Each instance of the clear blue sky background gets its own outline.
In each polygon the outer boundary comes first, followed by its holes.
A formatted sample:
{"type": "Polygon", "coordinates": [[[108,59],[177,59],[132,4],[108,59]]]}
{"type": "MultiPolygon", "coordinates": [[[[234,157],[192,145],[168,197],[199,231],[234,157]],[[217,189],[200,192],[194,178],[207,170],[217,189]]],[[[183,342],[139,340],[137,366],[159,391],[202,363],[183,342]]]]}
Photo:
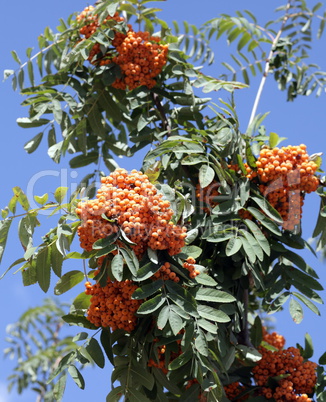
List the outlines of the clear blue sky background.
{"type": "MultiPolygon", "coordinates": [[[[45,144],[36,153],[29,155],[24,151],[23,144],[39,131],[21,129],[16,125],[16,118],[26,116],[27,112],[20,104],[23,99],[11,89],[10,80],[0,85],[2,150],[0,162],[1,187],[0,198],[0,208],[4,207],[12,196],[11,187],[16,186],[31,190],[35,181],[35,192],[38,196],[51,191],[61,185],[73,185],[74,181],[82,178],[84,173],[76,172],[77,178],[66,170],[67,164],[65,160],[61,165],[56,165],[47,157],[45,144]]],[[[299,98],[293,103],[287,103],[285,93],[279,93],[271,76],[267,83],[258,112],[271,111],[265,123],[268,132],[273,131],[289,139],[283,145],[307,144],[309,154],[326,150],[326,94],[317,100],[314,96],[307,98],[299,98]]],[[[0,71],[17,67],[10,55],[10,51],[15,49],[24,61],[25,48],[34,46],[37,50],[37,36],[48,26],[55,28],[60,17],[66,18],[72,12],[81,10],[88,4],[75,0],[66,1],[62,0],[51,1],[37,0],[28,1],[17,0],[13,2],[5,2],[2,6],[0,71]]],[[[274,9],[284,3],[280,0],[267,2],[255,0],[222,2],[215,0],[170,0],[156,4],[164,9],[160,17],[169,23],[174,19],[180,21],[185,20],[198,25],[222,13],[234,14],[235,10],[248,9],[256,15],[261,25],[275,18],[274,9]]],[[[17,320],[26,309],[40,304],[45,296],[37,286],[24,288],[19,273],[13,276],[11,272],[0,283],[0,300],[2,308],[0,324],[0,353],[8,345],[4,342],[6,325],[17,320]]],[[[306,331],[311,334],[315,347],[315,361],[325,350],[324,344],[326,308],[321,306],[322,317],[318,317],[305,309],[305,317],[300,325],[293,323],[289,314],[287,304],[285,312],[275,315],[277,330],[287,338],[287,346],[293,346],[298,342],[302,344],[306,331]]],[[[110,368],[108,364],[104,370],[90,368],[85,370],[86,389],[82,392],[70,380],[64,398],[67,402],[76,399],[87,402],[92,398],[103,402],[110,388],[110,368]]],[[[12,362],[0,359],[0,402],[26,402],[35,401],[34,393],[27,393],[19,396],[14,392],[8,394],[6,390],[6,377],[11,374],[12,362]]],[[[253,80],[251,88],[236,92],[237,109],[243,130],[245,130],[259,82],[258,78],[253,80]]],[[[304,236],[307,240],[312,234],[319,205],[318,196],[311,195],[306,198],[303,223],[304,236]]],[[[13,230],[1,268],[1,273],[16,259],[22,255],[22,250],[13,230]]],[[[221,70],[219,63],[226,58],[227,47],[221,41],[215,46],[216,62],[207,72],[213,76],[218,76],[221,70]]],[[[315,43],[311,61],[319,64],[326,71],[325,38],[315,43]]],[[[300,253],[317,271],[325,287],[326,281],[326,265],[307,252],[300,253]]],[[[120,165],[128,169],[140,167],[140,158],[131,160],[125,159],[119,160],[120,165]]],[[[67,293],[61,298],[65,301],[71,301],[77,293],[83,290],[82,284],[79,289],[67,293]]],[[[220,96],[227,100],[228,94],[221,92],[213,95],[216,101],[220,96]]],[[[79,329],[72,328],[67,332],[76,333],[79,329]]],[[[65,270],[75,268],[68,263],[65,270]]],[[[314,2],[307,0],[308,5],[313,6],[314,2]]]]}

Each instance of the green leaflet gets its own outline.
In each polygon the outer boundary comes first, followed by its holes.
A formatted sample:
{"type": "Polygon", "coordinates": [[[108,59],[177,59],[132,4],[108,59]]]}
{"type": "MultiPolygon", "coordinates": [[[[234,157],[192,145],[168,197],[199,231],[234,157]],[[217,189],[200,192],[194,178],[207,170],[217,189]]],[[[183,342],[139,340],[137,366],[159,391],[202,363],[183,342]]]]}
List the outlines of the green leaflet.
{"type": "Polygon", "coordinates": [[[137,314],[146,315],[150,314],[155,311],[159,308],[165,303],[165,298],[161,295],[163,294],[159,294],[154,297],[148,300],[141,304],[137,311],[137,314]]]}
{"type": "Polygon", "coordinates": [[[162,288],[164,283],[162,279],[160,279],[150,283],[137,288],[133,294],[132,297],[134,299],[145,299],[157,292],[158,290],[162,288]]]}
{"type": "Polygon", "coordinates": [[[67,315],[62,316],[62,319],[69,324],[74,325],[80,326],[84,328],[91,329],[99,329],[89,321],[87,319],[84,315],[71,314],[67,314],[67,315]]]}
{"type": "Polygon", "coordinates": [[[240,250],[242,246],[242,242],[240,238],[238,237],[231,237],[228,242],[226,248],[226,254],[227,256],[231,256],[235,254],[240,250]]]}
{"type": "Polygon", "coordinates": [[[6,245],[9,231],[12,221],[11,219],[7,219],[0,221],[0,262],[1,262],[6,245]]]}
{"type": "Polygon", "coordinates": [[[268,241],[258,226],[252,221],[248,219],[246,219],[245,222],[248,227],[252,233],[259,244],[259,245],[265,253],[265,254],[269,256],[270,254],[270,246],[268,241]]]}
{"type": "Polygon", "coordinates": [[[229,316],[221,310],[212,307],[207,305],[203,305],[199,304],[198,307],[198,311],[201,317],[205,318],[212,321],[223,323],[228,322],[231,320],[229,316]]]}
{"type": "Polygon", "coordinates": [[[201,288],[196,292],[195,299],[197,300],[211,302],[225,303],[229,303],[234,301],[236,300],[234,296],[224,291],[218,290],[219,289],[205,288],[201,288]]]}
{"type": "Polygon", "coordinates": [[[97,365],[101,368],[104,368],[105,364],[105,361],[103,352],[98,342],[95,338],[91,338],[87,346],[86,345],[86,350],[92,358],[97,365]]]}
{"type": "Polygon", "coordinates": [[[71,365],[68,367],[68,371],[70,375],[76,384],[79,388],[84,389],[85,387],[85,381],[82,375],[75,365],[71,365]]]}
{"type": "Polygon", "coordinates": [[[37,281],[42,290],[46,293],[49,288],[50,284],[51,272],[51,248],[47,247],[41,248],[38,252],[36,259],[36,275],[37,281]]]}
{"type": "Polygon", "coordinates": [[[193,357],[193,353],[191,349],[188,349],[187,351],[183,353],[175,359],[169,364],[169,369],[171,370],[175,370],[179,368],[188,362],[193,357]]]}
{"type": "Polygon", "coordinates": [[[204,188],[208,186],[213,180],[215,176],[215,172],[213,168],[212,168],[208,165],[202,165],[199,170],[199,181],[202,188],[204,188]]]}
{"type": "Polygon", "coordinates": [[[54,293],[57,295],[63,294],[79,283],[84,279],[84,273],[80,271],[76,270],[74,270],[68,272],[61,277],[57,283],[54,289],[54,293]]]}
{"type": "Polygon", "coordinates": [[[114,256],[111,262],[111,271],[113,275],[117,281],[122,281],[123,275],[124,260],[121,254],[118,254],[114,256]]]}
{"type": "Polygon", "coordinates": [[[289,309],[290,313],[292,318],[295,323],[300,324],[303,318],[303,310],[299,302],[293,298],[290,300],[289,309]]]}

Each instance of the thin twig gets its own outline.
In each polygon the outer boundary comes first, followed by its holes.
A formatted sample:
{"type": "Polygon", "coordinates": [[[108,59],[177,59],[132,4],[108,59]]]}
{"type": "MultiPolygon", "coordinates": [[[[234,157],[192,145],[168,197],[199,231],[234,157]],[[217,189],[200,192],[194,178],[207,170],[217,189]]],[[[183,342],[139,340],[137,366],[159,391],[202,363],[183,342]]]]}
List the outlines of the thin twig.
{"type": "Polygon", "coordinates": [[[289,18],[289,14],[288,14],[291,4],[291,0],[289,0],[287,4],[287,6],[285,14],[280,28],[272,43],[270,51],[267,59],[266,62],[264,71],[256,96],[252,110],[248,125],[248,129],[249,128],[255,117],[264,86],[266,82],[267,77],[270,70],[270,63],[273,56],[274,50],[282,34],[286,24],[289,18]]]}

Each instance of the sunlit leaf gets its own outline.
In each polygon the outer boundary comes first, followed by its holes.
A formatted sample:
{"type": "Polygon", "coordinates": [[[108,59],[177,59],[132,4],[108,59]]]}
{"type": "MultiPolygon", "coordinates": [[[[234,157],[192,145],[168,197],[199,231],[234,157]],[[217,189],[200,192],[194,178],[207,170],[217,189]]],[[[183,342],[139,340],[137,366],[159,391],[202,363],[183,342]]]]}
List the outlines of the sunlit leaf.
{"type": "Polygon", "coordinates": [[[229,316],[227,314],[220,310],[218,310],[210,306],[200,304],[199,306],[198,304],[198,311],[201,317],[205,318],[212,321],[224,323],[224,322],[228,322],[231,320],[229,316]]]}
{"type": "Polygon", "coordinates": [[[295,296],[306,305],[309,309],[315,313],[315,314],[320,315],[320,312],[318,308],[307,298],[301,294],[300,294],[296,292],[292,292],[293,295],[295,296]]]}
{"type": "Polygon", "coordinates": [[[202,188],[204,188],[208,186],[213,180],[215,176],[215,171],[208,165],[202,165],[199,171],[199,181],[202,188]]]}
{"type": "Polygon", "coordinates": [[[231,256],[235,254],[240,250],[242,246],[242,242],[240,238],[238,237],[233,237],[229,239],[229,240],[226,247],[226,254],[227,256],[231,256]]]}
{"type": "Polygon", "coordinates": [[[65,372],[64,374],[62,374],[56,383],[53,389],[53,397],[54,397],[56,401],[61,401],[63,397],[66,385],[67,375],[65,372]]]}
{"type": "Polygon", "coordinates": [[[168,319],[169,323],[171,327],[172,331],[174,335],[177,335],[184,326],[185,324],[183,320],[176,312],[171,310],[168,319]]]}
{"type": "Polygon", "coordinates": [[[71,365],[68,367],[68,371],[74,381],[79,388],[84,389],[85,387],[85,382],[83,377],[77,367],[73,365],[71,365]]]}
{"type": "Polygon", "coordinates": [[[59,203],[63,203],[62,202],[65,197],[68,190],[68,187],[58,187],[55,191],[54,196],[55,200],[59,203]]]}
{"type": "Polygon", "coordinates": [[[169,318],[170,311],[170,307],[168,306],[164,306],[161,310],[158,316],[157,321],[157,326],[159,329],[163,329],[167,323],[169,318]]]}
{"type": "Polygon", "coordinates": [[[206,338],[204,332],[200,329],[198,329],[195,340],[195,346],[199,353],[202,355],[207,357],[209,354],[208,346],[206,338]]]}
{"type": "Polygon", "coordinates": [[[298,324],[302,321],[303,317],[303,311],[301,306],[299,302],[292,298],[290,301],[290,303],[289,307],[291,316],[294,322],[298,324]]]}
{"type": "Polygon", "coordinates": [[[0,262],[1,262],[6,245],[9,231],[12,221],[11,219],[7,219],[0,221],[0,262]]]}
{"type": "Polygon", "coordinates": [[[113,276],[117,279],[115,280],[121,281],[123,277],[123,270],[124,262],[123,258],[121,254],[118,254],[114,256],[111,262],[111,269],[113,276]]]}
{"type": "Polygon", "coordinates": [[[42,132],[38,134],[29,141],[26,144],[25,142],[24,148],[27,152],[28,153],[32,153],[37,149],[41,142],[43,137],[44,132],[42,132]]]}
{"type": "Polygon", "coordinates": [[[195,296],[196,300],[211,302],[228,303],[232,302],[236,300],[234,296],[224,291],[218,290],[219,289],[207,288],[199,288],[195,296]]]}

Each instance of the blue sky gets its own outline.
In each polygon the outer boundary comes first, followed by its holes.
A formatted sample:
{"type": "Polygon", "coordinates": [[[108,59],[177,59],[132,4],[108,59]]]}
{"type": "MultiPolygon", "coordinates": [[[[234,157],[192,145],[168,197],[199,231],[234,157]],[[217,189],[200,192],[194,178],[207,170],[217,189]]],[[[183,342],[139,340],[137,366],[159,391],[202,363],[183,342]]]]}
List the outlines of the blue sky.
{"type": "MultiPolygon", "coordinates": [[[[68,171],[66,161],[57,166],[47,157],[45,144],[35,153],[29,156],[22,147],[37,131],[23,129],[17,126],[16,118],[26,116],[27,110],[20,106],[22,99],[17,92],[13,92],[9,80],[0,85],[2,140],[2,153],[0,161],[1,188],[0,197],[0,207],[6,206],[12,194],[11,189],[15,185],[27,190],[35,188],[36,194],[40,195],[66,183],[70,186],[77,180],[83,177],[82,173],[68,171]]],[[[318,99],[313,96],[299,99],[292,103],[287,103],[285,93],[278,92],[271,76],[267,82],[258,111],[260,113],[271,112],[265,121],[267,132],[273,131],[288,139],[283,145],[306,143],[309,154],[325,151],[326,145],[326,101],[325,94],[318,99]]],[[[88,4],[75,0],[66,1],[60,0],[49,2],[34,0],[28,2],[17,0],[13,2],[5,2],[2,6],[3,15],[2,23],[0,71],[17,67],[10,55],[10,51],[15,49],[24,61],[25,50],[29,47],[37,47],[37,36],[48,26],[55,28],[60,17],[65,18],[74,11],[80,11],[88,4]]],[[[222,2],[215,0],[169,0],[156,4],[164,9],[160,17],[170,23],[174,19],[180,22],[184,20],[198,25],[222,13],[234,14],[234,10],[241,10],[245,7],[256,15],[261,25],[274,18],[273,9],[282,5],[282,1],[263,2],[256,0],[222,2]]],[[[24,288],[19,273],[13,276],[11,272],[0,283],[1,302],[3,306],[0,324],[0,351],[7,346],[4,341],[6,325],[16,320],[28,308],[39,304],[43,299],[44,293],[36,286],[24,288]]],[[[324,351],[324,339],[326,308],[321,306],[322,317],[318,317],[306,309],[303,322],[299,325],[292,322],[286,305],[286,311],[274,316],[277,321],[276,329],[287,338],[287,346],[294,346],[296,342],[303,343],[305,332],[309,332],[314,342],[316,360],[324,351]]],[[[96,400],[103,401],[108,392],[110,383],[110,368],[103,369],[85,369],[86,389],[82,392],[70,381],[63,401],[69,401],[76,397],[81,401],[88,401],[96,395],[96,400]]],[[[237,111],[244,131],[246,127],[259,83],[259,78],[253,80],[251,88],[236,92],[237,111]]],[[[34,394],[30,393],[19,396],[13,392],[8,395],[6,388],[6,377],[11,374],[12,363],[8,360],[0,362],[0,402],[29,402],[35,400],[34,394]]],[[[316,219],[319,201],[317,196],[311,195],[306,198],[304,209],[303,228],[304,237],[308,239],[312,233],[316,219]]],[[[1,267],[1,273],[16,259],[21,256],[22,250],[13,230],[1,267]]],[[[216,53],[216,62],[206,72],[216,77],[221,71],[220,64],[225,58],[227,48],[222,41],[213,46],[216,53]]],[[[315,41],[312,60],[326,70],[325,35],[320,42],[315,41]]],[[[322,283],[326,285],[326,265],[308,253],[301,253],[320,275],[322,283]]],[[[140,159],[124,159],[118,160],[121,166],[128,169],[140,168],[140,159]]],[[[82,286],[78,289],[67,293],[61,298],[65,301],[71,301],[76,294],[83,290],[82,286]]],[[[219,97],[227,99],[228,93],[221,92],[213,95],[216,102],[219,97]]],[[[307,4],[312,6],[314,2],[308,0],[307,4]]],[[[72,333],[79,332],[73,327],[72,333]]],[[[66,269],[72,269],[67,263],[66,269]]]]}

